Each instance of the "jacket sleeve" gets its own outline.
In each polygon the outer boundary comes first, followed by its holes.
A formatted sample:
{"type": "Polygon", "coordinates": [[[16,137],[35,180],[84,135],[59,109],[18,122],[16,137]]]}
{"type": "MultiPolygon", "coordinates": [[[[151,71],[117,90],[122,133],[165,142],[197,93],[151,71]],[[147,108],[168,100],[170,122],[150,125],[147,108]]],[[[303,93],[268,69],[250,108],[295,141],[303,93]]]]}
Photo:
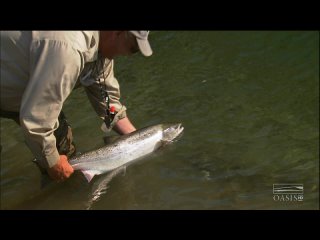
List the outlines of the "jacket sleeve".
{"type": "Polygon", "coordinates": [[[63,41],[45,40],[38,40],[33,42],[30,47],[30,79],[28,84],[22,97],[22,101],[20,111],[20,122],[27,144],[41,165],[46,168],[54,166],[57,162],[59,158],[59,154],[56,147],[56,140],[53,133],[59,126],[58,117],[64,102],[72,90],[81,71],[83,64],[83,58],[80,52],[73,48],[63,41]]]}
{"type": "Polygon", "coordinates": [[[97,75],[91,85],[85,86],[85,90],[92,106],[96,112],[99,117],[103,120],[105,116],[106,106],[104,99],[102,99],[101,88],[107,92],[110,99],[110,105],[115,107],[116,114],[108,130],[110,131],[113,127],[115,123],[121,119],[126,117],[126,107],[120,103],[120,88],[119,84],[117,80],[114,76],[113,65],[113,59],[110,63],[106,62],[104,65],[103,72],[97,75]]]}

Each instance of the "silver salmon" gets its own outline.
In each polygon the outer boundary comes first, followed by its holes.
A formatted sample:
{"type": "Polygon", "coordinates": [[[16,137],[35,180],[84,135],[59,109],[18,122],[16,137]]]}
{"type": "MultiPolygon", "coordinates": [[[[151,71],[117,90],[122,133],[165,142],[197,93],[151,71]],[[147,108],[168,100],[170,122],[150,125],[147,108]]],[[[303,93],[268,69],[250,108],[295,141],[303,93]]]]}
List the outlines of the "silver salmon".
{"type": "Polygon", "coordinates": [[[118,137],[114,142],[96,150],[84,154],[70,160],[69,162],[74,169],[82,171],[89,183],[94,176],[110,171],[136,160],[140,159],[156,150],[167,143],[171,142],[179,136],[184,129],[180,123],[178,124],[160,124],[140,129],[129,134],[118,137]]]}

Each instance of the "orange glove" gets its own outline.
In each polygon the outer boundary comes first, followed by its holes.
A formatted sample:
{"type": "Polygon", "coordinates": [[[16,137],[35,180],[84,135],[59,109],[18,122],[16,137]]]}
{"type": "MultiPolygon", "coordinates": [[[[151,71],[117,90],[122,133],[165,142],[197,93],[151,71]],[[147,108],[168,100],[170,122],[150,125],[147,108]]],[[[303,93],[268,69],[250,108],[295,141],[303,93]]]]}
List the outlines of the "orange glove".
{"type": "Polygon", "coordinates": [[[71,165],[69,164],[68,159],[66,155],[60,155],[60,157],[56,165],[46,170],[51,178],[57,182],[61,182],[65,180],[71,176],[74,171],[71,165]]]}

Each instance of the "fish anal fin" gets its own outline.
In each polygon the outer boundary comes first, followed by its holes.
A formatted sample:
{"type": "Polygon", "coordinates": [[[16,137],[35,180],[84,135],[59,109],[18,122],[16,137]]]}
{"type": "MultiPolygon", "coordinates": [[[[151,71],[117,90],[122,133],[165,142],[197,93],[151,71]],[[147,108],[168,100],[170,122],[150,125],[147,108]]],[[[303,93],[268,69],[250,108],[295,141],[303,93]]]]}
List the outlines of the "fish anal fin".
{"type": "Polygon", "coordinates": [[[86,178],[89,183],[95,175],[98,175],[102,173],[100,171],[92,170],[82,170],[82,172],[86,178]]]}

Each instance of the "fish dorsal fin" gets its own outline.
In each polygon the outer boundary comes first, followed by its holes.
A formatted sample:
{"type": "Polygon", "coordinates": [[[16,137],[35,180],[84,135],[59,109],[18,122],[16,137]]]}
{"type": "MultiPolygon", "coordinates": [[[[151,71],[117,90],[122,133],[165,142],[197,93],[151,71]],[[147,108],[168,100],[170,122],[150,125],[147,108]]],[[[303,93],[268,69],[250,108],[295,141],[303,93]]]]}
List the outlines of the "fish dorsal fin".
{"type": "Polygon", "coordinates": [[[105,136],[103,139],[105,144],[109,144],[113,143],[121,137],[122,136],[118,136],[114,135],[116,136],[105,136]]]}
{"type": "Polygon", "coordinates": [[[95,175],[97,175],[101,174],[101,172],[96,170],[82,170],[82,172],[86,178],[89,183],[95,175]]]}

